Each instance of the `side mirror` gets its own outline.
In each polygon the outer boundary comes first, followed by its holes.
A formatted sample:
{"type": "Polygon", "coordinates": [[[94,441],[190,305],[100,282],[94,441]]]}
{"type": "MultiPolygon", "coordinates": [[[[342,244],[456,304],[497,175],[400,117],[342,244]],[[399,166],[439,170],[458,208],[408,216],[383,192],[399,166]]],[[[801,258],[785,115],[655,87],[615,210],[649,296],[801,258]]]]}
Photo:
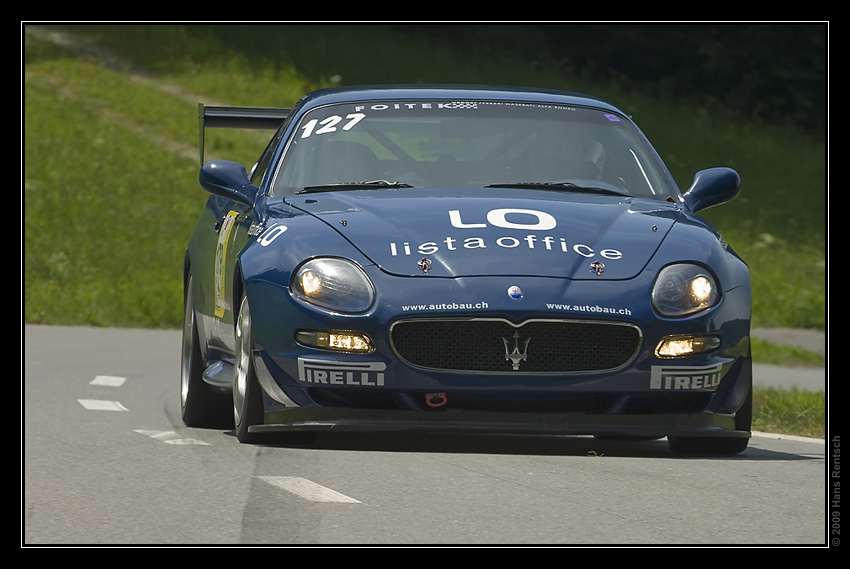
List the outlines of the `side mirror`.
{"type": "Polygon", "coordinates": [[[209,161],[200,168],[199,179],[200,184],[207,192],[250,206],[254,205],[259,188],[250,182],[246,169],[242,164],[228,161],[209,161]]]}
{"type": "Polygon", "coordinates": [[[737,197],[740,191],[740,177],[737,172],[729,168],[711,168],[699,172],[695,175],[692,185],[683,195],[685,202],[691,210],[695,212],[728,202],[737,197]]]}

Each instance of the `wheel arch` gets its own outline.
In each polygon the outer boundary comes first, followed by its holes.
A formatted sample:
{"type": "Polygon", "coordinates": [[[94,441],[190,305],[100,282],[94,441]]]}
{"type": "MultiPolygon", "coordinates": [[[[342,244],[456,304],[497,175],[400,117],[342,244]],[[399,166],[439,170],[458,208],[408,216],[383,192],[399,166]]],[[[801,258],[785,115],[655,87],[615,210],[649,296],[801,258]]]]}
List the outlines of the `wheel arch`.
{"type": "Polygon", "coordinates": [[[183,272],[183,277],[182,281],[183,287],[183,300],[185,305],[188,291],[187,287],[191,270],[191,258],[190,253],[188,248],[187,248],[184,255],[183,272]]]}
{"type": "Polygon", "coordinates": [[[236,257],[234,264],[231,282],[231,305],[233,308],[233,318],[234,334],[237,323],[239,308],[245,287],[244,282],[244,277],[242,273],[242,264],[240,259],[236,257]]]}

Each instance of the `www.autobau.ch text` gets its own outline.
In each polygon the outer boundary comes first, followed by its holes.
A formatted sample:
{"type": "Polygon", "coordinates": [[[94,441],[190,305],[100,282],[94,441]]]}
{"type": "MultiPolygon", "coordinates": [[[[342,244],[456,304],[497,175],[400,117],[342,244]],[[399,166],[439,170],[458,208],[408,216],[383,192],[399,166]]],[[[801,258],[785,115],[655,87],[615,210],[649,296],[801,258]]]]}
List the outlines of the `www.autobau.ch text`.
{"type": "Polygon", "coordinates": [[[547,309],[556,311],[577,312],[599,314],[607,314],[625,316],[631,316],[631,310],[627,308],[620,308],[585,304],[587,305],[548,303],[546,304],[547,309]]]}
{"type": "Polygon", "coordinates": [[[438,303],[414,305],[402,305],[402,310],[406,312],[411,311],[430,311],[453,310],[477,310],[486,309],[490,306],[485,302],[467,303],[448,302],[446,303],[438,303]]]}
{"type": "MultiPolygon", "coordinates": [[[[546,303],[546,309],[555,311],[574,312],[628,316],[632,314],[630,309],[626,308],[620,308],[586,304],[587,305],[570,304],[546,303]]],[[[402,305],[402,311],[406,312],[423,311],[469,310],[482,310],[490,307],[486,301],[472,303],[454,302],[435,303],[412,305],[402,305]]]]}

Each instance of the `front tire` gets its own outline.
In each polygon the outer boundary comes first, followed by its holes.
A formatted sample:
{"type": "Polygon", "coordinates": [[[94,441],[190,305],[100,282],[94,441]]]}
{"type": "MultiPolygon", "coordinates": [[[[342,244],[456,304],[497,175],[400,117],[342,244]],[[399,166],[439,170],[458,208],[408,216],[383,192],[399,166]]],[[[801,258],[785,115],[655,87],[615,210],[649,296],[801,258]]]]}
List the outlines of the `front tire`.
{"type": "Polygon", "coordinates": [[[186,426],[202,428],[229,428],[228,399],[225,395],[214,393],[211,386],[205,383],[202,378],[204,366],[201,352],[193,299],[193,279],[191,274],[187,280],[184,304],[184,318],[181,357],[181,406],[182,420],[186,426]]]}
{"type": "Polygon", "coordinates": [[[236,362],[233,383],[233,414],[236,437],[242,443],[252,443],[258,440],[258,434],[249,432],[251,426],[263,423],[264,413],[263,396],[257,380],[253,360],[253,351],[254,347],[251,326],[251,316],[247,298],[243,293],[241,301],[235,329],[235,356],[236,362]]]}

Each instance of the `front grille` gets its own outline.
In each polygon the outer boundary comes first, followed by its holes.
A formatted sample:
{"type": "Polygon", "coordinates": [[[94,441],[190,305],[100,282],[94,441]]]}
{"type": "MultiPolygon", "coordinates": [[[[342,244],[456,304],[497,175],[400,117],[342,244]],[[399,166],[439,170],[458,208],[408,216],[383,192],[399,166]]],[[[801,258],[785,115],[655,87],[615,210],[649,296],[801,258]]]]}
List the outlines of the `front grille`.
{"type": "Polygon", "coordinates": [[[467,372],[485,372],[526,374],[535,373],[564,373],[597,372],[616,369],[625,365],[636,355],[641,341],[641,331],[634,325],[620,323],[550,320],[533,320],[516,327],[504,320],[427,320],[398,322],[391,328],[391,340],[397,354],[412,365],[434,369],[467,372]]]}

